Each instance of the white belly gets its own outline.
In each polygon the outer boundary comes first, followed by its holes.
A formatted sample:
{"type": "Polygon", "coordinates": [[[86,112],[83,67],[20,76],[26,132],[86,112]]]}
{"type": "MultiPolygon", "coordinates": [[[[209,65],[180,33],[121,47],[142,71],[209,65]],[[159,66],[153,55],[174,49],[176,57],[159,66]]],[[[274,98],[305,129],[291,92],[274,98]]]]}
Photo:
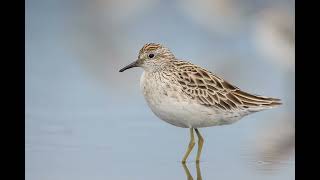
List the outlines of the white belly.
{"type": "Polygon", "coordinates": [[[155,115],[166,122],[179,127],[188,128],[196,128],[213,126],[218,125],[229,124],[234,122],[240,118],[240,116],[235,114],[231,115],[230,113],[223,113],[220,111],[218,111],[211,107],[206,107],[197,103],[193,100],[189,99],[186,95],[182,95],[178,96],[180,89],[178,88],[168,88],[166,84],[156,79],[151,80],[150,78],[146,78],[143,72],[140,83],[140,87],[149,106],[155,115]]]}

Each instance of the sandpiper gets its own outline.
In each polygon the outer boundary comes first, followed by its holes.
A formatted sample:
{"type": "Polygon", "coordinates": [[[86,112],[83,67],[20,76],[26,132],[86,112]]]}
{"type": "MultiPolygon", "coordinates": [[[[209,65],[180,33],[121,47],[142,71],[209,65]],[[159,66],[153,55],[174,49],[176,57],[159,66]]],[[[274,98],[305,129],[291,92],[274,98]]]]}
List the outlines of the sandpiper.
{"type": "Polygon", "coordinates": [[[198,128],[230,124],[235,122],[249,114],[274,107],[281,104],[280,99],[273,98],[250,94],[241,90],[237,87],[229,83],[223,79],[203,68],[186,61],[177,59],[169,49],[160,44],[152,43],[148,43],[143,46],[139,53],[137,60],[120,70],[122,72],[130,68],[136,67],[140,67],[144,69],[140,82],[140,86],[148,105],[156,116],[168,123],[178,127],[189,128],[190,132],[190,141],[186,152],[182,160],[184,164],[195,144],[194,135],[194,130],[198,137],[198,149],[196,158],[196,162],[199,162],[202,148],[204,140],[199,131],[198,128]]]}

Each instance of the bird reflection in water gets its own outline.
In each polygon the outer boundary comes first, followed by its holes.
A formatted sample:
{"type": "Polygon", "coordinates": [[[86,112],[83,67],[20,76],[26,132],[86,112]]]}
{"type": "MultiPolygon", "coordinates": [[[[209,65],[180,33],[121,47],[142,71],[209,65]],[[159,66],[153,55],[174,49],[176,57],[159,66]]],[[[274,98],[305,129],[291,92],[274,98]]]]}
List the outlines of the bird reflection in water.
{"type": "MultiPolygon", "coordinates": [[[[188,168],[185,163],[182,163],[182,165],[186,174],[187,178],[187,180],[193,180],[193,178],[188,168]]],[[[197,180],[202,180],[200,167],[200,163],[196,163],[196,170],[197,176],[197,180]]]]}

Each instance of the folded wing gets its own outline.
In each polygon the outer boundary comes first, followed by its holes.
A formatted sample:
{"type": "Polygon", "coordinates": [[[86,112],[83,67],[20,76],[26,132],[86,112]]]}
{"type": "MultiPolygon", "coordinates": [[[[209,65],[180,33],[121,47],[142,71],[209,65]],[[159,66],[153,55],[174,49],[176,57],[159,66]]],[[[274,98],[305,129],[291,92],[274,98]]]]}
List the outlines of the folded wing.
{"type": "Polygon", "coordinates": [[[182,87],[183,92],[184,92],[191,98],[197,100],[201,104],[205,106],[214,107],[224,110],[229,111],[239,111],[243,110],[252,111],[259,111],[265,109],[271,108],[281,104],[280,99],[273,98],[250,94],[245,92],[241,90],[237,87],[220,78],[212,73],[200,67],[185,61],[176,61],[175,64],[178,70],[174,73],[178,82],[182,87]]]}

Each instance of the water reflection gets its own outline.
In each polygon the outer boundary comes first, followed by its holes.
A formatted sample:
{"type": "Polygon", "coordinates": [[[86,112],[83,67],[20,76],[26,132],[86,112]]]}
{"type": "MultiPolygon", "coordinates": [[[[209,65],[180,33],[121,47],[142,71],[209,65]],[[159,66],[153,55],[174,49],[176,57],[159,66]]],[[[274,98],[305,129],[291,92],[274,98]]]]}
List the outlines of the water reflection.
{"type": "MultiPolygon", "coordinates": [[[[182,163],[182,165],[186,174],[187,178],[187,180],[193,180],[193,178],[187,166],[185,165],[187,164],[182,163]]],[[[196,163],[196,168],[197,180],[202,180],[200,165],[200,163],[196,163]]]]}

